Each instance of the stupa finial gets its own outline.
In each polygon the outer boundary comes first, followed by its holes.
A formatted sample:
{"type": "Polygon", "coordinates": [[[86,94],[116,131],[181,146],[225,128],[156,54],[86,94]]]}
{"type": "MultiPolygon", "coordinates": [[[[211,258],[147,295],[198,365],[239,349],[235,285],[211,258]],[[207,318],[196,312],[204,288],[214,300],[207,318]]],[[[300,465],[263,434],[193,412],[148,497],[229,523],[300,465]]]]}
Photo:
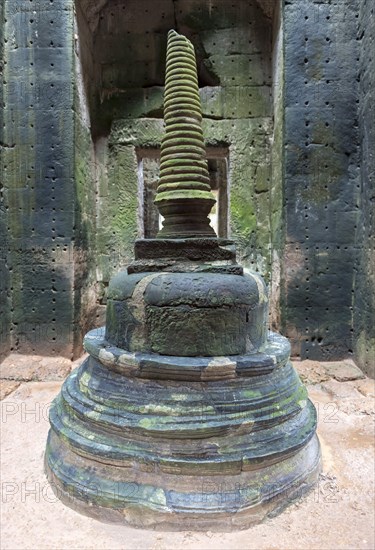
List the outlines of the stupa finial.
{"type": "Polygon", "coordinates": [[[164,116],[166,131],[161,147],[161,170],[155,203],[164,218],[163,227],[157,236],[160,238],[180,238],[217,236],[210,225],[208,215],[215,201],[211,191],[202,130],[202,116],[194,48],[190,40],[171,29],[168,34],[165,90],[164,99],[164,116]]]}

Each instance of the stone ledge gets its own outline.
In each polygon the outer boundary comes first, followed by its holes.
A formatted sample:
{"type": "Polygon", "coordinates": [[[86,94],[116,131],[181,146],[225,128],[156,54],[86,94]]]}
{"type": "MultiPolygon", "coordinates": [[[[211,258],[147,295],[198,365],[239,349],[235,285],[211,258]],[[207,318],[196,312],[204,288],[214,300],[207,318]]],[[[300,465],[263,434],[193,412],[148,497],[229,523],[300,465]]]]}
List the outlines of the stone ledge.
{"type": "Polygon", "coordinates": [[[41,356],[33,355],[26,355],[14,353],[6,357],[0,366],[0,379],[12,381],[28,382],[31,381],[51,381],[64,380],[72,370],[72,363],[69,359],[62,357],[41,356]]]}
{"type": "Polygon", "coordinates": [[[258,353],[217,357],[181,357],[137,352],[133,353],[109,344],[104,338],[104,328],[91,330],[85,337],[83,343],[86,351],[101,363],[112,370],[127,376],[154,379],[197,381],[217,380],[266,375],[287,362],[289,358],[290,346],[287,339],[275,333],[270,333],[264,350],[258,353]]]}
{"type": "Polygon", "coordinates": [[[327,362],[323,362],[311,360],[297,361],[293,360],[294,365],[303,382],[307,384],[318,384],[326,381],[332,378],[339,382],[343,382],[363,379],[366,377],[350,358],[343,361],[327,362]]]}

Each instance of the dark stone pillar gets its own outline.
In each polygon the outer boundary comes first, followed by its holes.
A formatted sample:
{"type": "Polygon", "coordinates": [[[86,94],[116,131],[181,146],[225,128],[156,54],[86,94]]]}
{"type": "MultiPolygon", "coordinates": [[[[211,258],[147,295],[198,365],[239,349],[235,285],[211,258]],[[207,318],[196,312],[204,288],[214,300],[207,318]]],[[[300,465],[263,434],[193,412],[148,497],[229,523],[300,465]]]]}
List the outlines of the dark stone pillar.
{"type": "Polygon", "coordinates": [[[73,356],[74,309],[73,305],[75,198],[74,168],[73,57],[73,3],[68,0],[55,0],[51,2],[16,0],[4,0],[3,5],[4,29],[3,66],[4,83],[3,92],[2,163],[3,193],[7,239],[2,245],[4,249],[1,267],[5,272],[4,283],[5,322],[11,334],[8,349],[26,353],[73,356]]]}
{"type": "Polygon", "coordinates": [[[359,221],[359,164],[357,99],[358,95],[358,45],[356,34],[358,7],[356,1],[316,2],[312,0],[293,0],[285,3],[284,12],[285,73],[284,196],[285,248],[282,269],[282,286],[281,293],[282,329],[291,341],[293,354],[304,358],[327,360],[347,357],[353,350],[352,315],[354,274],[353,268],[358,252],[355,236],[359,221]]]}

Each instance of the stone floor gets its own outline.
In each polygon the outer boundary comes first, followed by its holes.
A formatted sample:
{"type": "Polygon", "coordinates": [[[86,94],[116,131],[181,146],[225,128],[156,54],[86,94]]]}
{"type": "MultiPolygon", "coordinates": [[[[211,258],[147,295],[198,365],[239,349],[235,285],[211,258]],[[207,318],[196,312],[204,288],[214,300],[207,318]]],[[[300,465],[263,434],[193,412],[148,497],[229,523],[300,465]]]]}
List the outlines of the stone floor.
{"type": "Polygon", "coordinates": [[[63,378],[73,365],[66,364],[63,360],[13,356],[0,367],[1,383],[1,529],[0,548],[5,550],[32,549],[111,549],[148,549],[152,550],[175,549],[266,549],[289,550],[302,548],[322,550],[335,549],[371,549],[375,547],[374,530],[374,381],[367,378],[349,361],[338,363],[294,362],[302,378],[308,385],[310,396],[317,408],[319,419],[319,433],[323,458],[323,472],[317,488],[301,501],[291,504],[283,514],[249,530],[236,533],[197,533],[186,531],[175,533],[142,531],[123,526],[103,524],[80,515],[61,504],[53,494],[43,474],[43,456],[48,427],[48,407],[62,384],[52,378],[63,378]],[[49,381],[38,381],[43,377],[49,381]]]}

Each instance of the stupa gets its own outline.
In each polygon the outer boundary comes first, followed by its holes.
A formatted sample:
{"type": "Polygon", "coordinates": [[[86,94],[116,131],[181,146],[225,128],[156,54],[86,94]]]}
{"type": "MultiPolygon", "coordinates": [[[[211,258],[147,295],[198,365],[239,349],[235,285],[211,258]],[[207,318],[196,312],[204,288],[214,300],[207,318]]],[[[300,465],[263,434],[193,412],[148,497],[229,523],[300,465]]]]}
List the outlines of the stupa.
{"type": "Polygon", "coordinates": [[[66,380],[50,411],[50,428],[45,457],[46,472],[54,490],[62,501],[81,512],[102,520],[126,523],[137,527],[180,530],[229,530],[246,528],[279,511],[314,485],[320,472],[320,450],[316,432],[316,411],[290,361],[290,347],[286,338],[267,330],[268,303],[266,286],[259,275],[245,271],[236,261],[233,241],[217,238],[207,218],[214,202],[210,189],[201,123],[202,118],[194,50],[188,39],[170,30],[168,37],[164,114],[166,130],[161,149],[161,171],[156,201],[165,223],[157,238],[136,241],[134,261],[112,279],[109,285],[105,329],[91,330],[83,341],[89,356],[66,380]]]}

